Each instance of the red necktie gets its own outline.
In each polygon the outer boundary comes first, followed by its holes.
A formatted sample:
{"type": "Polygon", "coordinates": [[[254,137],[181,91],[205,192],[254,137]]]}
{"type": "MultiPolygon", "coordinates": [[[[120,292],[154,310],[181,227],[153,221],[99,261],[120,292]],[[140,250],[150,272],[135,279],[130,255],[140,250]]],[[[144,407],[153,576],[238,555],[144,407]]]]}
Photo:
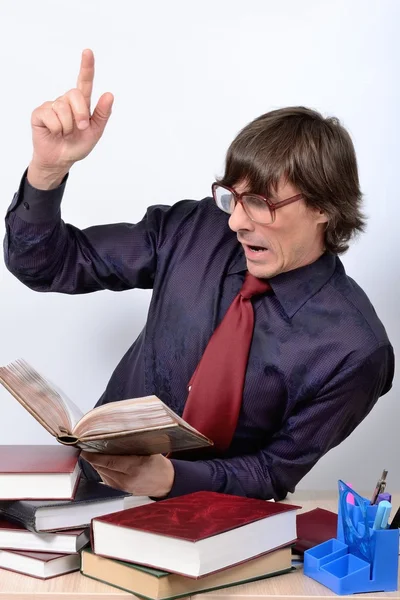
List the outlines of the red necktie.
{"type": "Polygon", "coordinates": [[[254,326],[254,315],[251,297],[268,292],[271,288],[266,280],[259,279],[247,272],[242,288],[230,306],[224,318],[214,332],[194,373],[189,384],[189,393],[183,412],[183,419],[213,441],[217,450],[225,450],[229,447],[235,431],[241,406],[244,383],[250,347],[254,326]]]}

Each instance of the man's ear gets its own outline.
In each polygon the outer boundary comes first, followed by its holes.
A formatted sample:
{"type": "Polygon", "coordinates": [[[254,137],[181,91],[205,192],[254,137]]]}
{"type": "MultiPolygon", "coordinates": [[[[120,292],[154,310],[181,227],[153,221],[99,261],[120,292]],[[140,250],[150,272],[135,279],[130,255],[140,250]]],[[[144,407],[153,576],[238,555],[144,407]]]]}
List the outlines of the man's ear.
{"type": "Polygon", "coordinates": [[[316,209],[315,214],[316,219],[317,223],[328,223],[329,219],[325,212],[319,209],[316,209]]]}

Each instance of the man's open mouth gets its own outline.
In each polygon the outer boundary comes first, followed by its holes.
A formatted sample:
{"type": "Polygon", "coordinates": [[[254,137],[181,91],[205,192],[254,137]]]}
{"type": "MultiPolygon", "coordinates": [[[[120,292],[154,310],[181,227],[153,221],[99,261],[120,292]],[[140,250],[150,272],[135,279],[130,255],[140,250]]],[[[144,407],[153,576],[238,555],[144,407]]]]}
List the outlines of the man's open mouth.
{"type": "Polygon", "coordinates": [[[254,245],[245,244],[246,248],[250,250],[251,252],[258,253],[264,252],[268,250],[268,248],[262,246],[258,246],[254,245]]]}
{"type": "Polygon", "coordinates": [[[249,246],[250,249],[255,252],[262,252],[267,250],[267,248],[258,246],[249,246]]]}

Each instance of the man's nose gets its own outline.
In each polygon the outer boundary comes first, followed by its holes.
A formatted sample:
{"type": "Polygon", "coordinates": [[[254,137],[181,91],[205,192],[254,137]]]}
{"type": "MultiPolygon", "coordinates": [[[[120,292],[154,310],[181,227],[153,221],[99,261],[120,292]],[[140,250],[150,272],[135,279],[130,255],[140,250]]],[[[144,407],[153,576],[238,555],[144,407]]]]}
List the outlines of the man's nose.
{"type": "Polygon", "coordinates": [[[253,223],[246,213],[241,203],[239,201],[235,207],[229,219],[228,224],[232,231],[237,232],[240,230],[252,230],[254,227],[253,223]]]}

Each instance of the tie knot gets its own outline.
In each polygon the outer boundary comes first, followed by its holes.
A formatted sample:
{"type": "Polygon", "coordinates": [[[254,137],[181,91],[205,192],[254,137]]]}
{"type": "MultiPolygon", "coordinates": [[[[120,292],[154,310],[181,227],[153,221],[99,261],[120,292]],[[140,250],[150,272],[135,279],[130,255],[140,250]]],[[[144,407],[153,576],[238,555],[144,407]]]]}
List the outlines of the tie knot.
{"type": "Polygon", "coordinates": [[[258,278],[247,272],[240,293],[243,298],[249,299],[254,296],[262,294],[270,290],[271,287],[267,280],[258,278]]]}

